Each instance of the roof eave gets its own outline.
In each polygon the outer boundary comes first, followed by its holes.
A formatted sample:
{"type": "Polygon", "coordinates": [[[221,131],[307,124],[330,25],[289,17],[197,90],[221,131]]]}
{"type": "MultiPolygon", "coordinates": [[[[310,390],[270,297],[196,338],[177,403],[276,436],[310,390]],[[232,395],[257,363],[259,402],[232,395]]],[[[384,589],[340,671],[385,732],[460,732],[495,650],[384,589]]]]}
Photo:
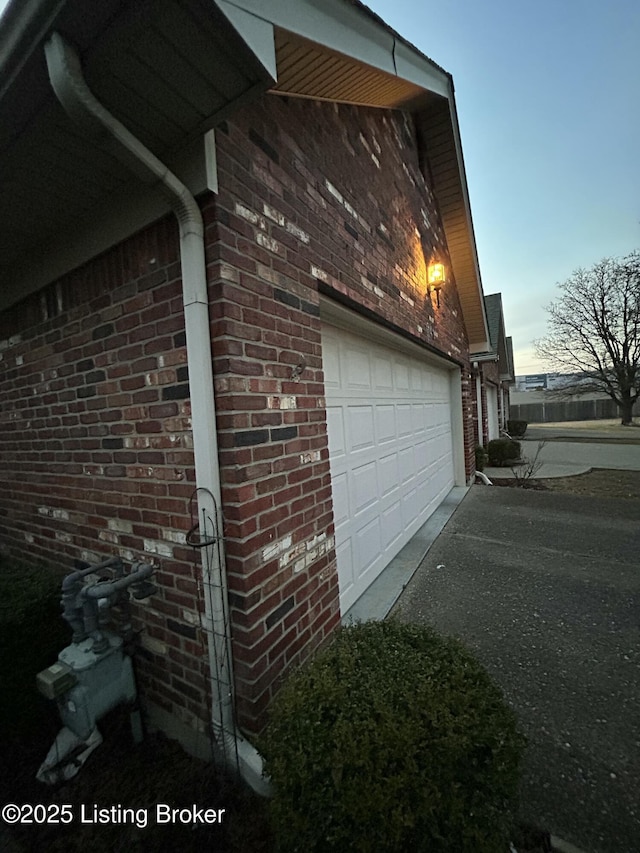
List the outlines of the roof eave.
{"type": "MultiPolygon", "coordinates": [[[[452,78],[450,74],[419,51],[358,0],[325,0],[321,4],[311,0],[232,0],[215,0],[223,10],[232,6],[273,24],[277,31],[290,33],[337,56],[346,57],[380,75],[381,84],[391,77],[407,82],[405,97],[398,91],[396,99],[383,103],[372,98],[362,101],[350,100],[344,87],[313,89],[305,82],[304,87],[280,72],[274,91],[285,94],[371,106],[402,109],[412,111],[418,120],[425,114],[428,123],[439,110],[437,119],[446,121],[444,160],[440,165],[450,178],[455,173],[455,200],[450,199],[450,182],[440,181],[434,173],[435,191],[443,214],[443,225],[449,246],[454,275],[458,288],[471,354],[491,348],[470,203],[452,78]]],[[[427,148],[434,141],[427,138],[427,148]]]]}

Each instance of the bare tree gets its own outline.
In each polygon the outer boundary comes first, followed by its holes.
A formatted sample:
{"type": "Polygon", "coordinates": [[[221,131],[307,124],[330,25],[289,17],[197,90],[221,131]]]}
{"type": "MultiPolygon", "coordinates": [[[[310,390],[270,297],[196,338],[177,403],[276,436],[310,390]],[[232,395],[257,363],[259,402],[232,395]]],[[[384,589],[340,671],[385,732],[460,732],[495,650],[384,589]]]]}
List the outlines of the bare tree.
{"type": "Polygon", "coordinates": [[[547,307],[549,329],[547,335],[534,343],[537,355],[553,369],[569,375],[563,387],[564,393],[604,392],[618,405],[623,426],[632,424],[632,407],[640,395],[640,250],[620,259],[604,259],[589,269],[579,269],[559,287],[563,294],[547,307]]]}

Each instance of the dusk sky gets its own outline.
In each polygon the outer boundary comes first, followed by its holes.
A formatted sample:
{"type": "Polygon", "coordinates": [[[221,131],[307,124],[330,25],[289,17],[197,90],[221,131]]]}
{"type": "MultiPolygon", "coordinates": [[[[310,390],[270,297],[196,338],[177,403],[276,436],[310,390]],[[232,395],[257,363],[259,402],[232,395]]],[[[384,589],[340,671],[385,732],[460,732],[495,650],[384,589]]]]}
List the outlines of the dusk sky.
{"type": "Polygon", "coordinates": [[[453,75],[480,266],[485,293],[502,292],[508,334],[513,336],[517,374],[541,371],[531,342],[546,331],[545,307],[557,293],[556,286],[580,266],[588,267],[605,256],[620,256],[640,247],[640,2],[635,0],[539,0],[535,4],[518,0],[369,0],[368,5],[404,37],[453,75]]]}
{"type": "Polygon", "coordinates": [[[484,293],[502,292],[507,334],[513,336],[517,374],[541,371],[530,342],[546,332],[546,306],[558,293],[556,286],[579,267],[588,267],[603,257],[624,255],[640,247],[640,2],[634,0],[539,0],[535,4],[517,0],[369,0],[368,5],[399,33],[453,75],[466,169],[484,293]]]}

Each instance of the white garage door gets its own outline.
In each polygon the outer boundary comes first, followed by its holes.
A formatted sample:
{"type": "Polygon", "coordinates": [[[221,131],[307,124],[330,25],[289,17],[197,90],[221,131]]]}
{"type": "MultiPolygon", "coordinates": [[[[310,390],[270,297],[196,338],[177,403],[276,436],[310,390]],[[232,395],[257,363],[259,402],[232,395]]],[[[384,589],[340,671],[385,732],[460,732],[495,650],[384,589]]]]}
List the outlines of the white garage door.
{"type": "Polygon", "coordinates": [[[433,512],[454,485],[449,373],[413,356],[330,326],[324,326],[322,339],[331,473],[342,613],[348,609],[433,512]]]}

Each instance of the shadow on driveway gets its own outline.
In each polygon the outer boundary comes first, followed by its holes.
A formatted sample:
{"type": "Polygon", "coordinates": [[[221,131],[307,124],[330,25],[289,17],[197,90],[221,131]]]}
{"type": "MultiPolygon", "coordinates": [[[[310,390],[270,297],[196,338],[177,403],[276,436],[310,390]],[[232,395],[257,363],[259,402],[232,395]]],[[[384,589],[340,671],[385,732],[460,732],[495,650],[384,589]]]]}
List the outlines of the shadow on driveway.
{"type": "Polygon", "coordinates": [[[405,589],[392,612],[404,620],[420,622],[461,638],[483,661],[516,711],[529,740],[522,787],[521,808],[523,816],[590,853],[640,852],[640,510],[637,502],[516,489],[476,486],[471,488],[405,589]]]}

